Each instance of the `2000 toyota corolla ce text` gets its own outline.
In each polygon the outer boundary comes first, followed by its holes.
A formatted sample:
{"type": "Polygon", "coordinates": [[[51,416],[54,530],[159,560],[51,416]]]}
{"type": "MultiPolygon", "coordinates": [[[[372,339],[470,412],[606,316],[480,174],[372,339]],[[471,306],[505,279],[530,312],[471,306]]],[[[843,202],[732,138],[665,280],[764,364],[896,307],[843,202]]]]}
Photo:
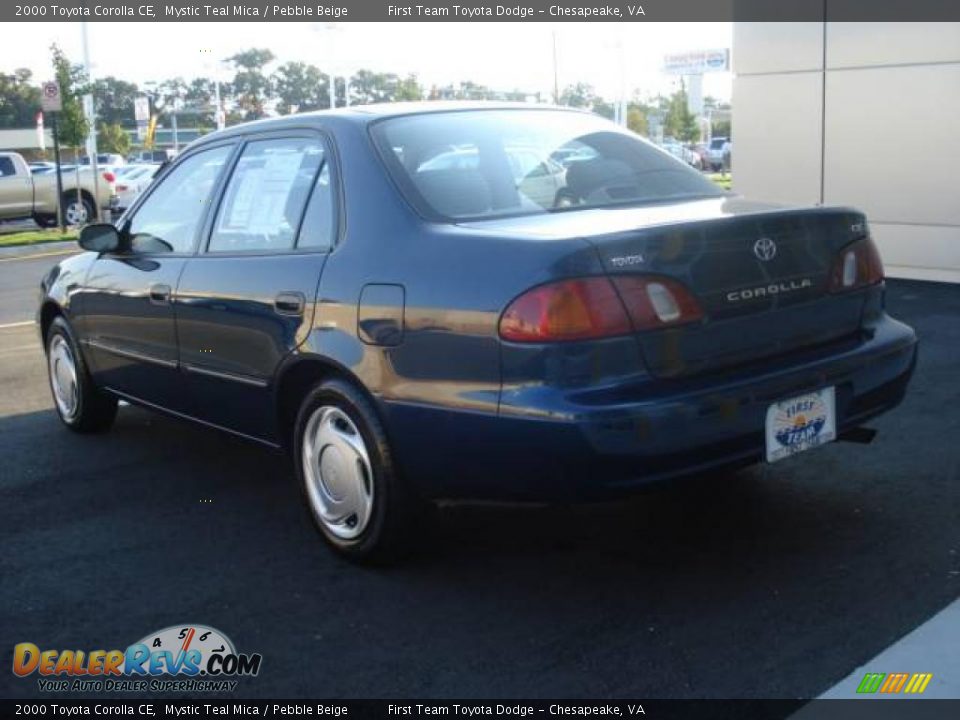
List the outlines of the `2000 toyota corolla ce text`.
{"type": "Polygon", "coordinates": [[[86,252],[62,261],[44,280],[40,320],[56,408],[65,425],[80,432],[108,428],[120,398],[290,450],[311,515],[328,542],[348,556],[364,558],[390,551],[417,525],[411,520],[427,498],[576,498],[721,465],[778,460],[837,438],[901,401],[915,362],[915,332],[885,314],[882,266],[862,213],[844,208],[789,209],[735,198],[653,145],[591,114],[557,109],[432,104],[361,108],[267,120],[219,131],[190,146],[114,226],[90,225],[80,235],[86,252]]]}

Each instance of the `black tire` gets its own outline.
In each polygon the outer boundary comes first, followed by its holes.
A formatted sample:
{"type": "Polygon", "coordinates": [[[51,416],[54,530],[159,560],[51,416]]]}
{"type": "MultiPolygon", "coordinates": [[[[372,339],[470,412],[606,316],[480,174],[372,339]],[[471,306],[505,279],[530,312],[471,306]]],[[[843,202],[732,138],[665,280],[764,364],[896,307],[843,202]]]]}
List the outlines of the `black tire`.
{"type": "Polygon", "coordinates": [[[333,549],[352,562],[381,563],[395,559],[409,550],[418,518],[422,517],[428,507],[407,484],[398,472],[384,429],[376,411],[366,396],[350,383],[340,379],[330,379],[313,387],[303,400],[295,422],[291,457],[306,508],[316,528],[333,549]],[[312,499],[304,457],[305,435],[313,417],[333,407],[345,414],[362,438],[372,473],[367,479],[372,485],[372,507],[365,526],[357,537],[347,539],[338,536],[324,520],[312,499]]]}
{"type": "Polygon", "coordinates": [[[33,214],[33,219],[36,224],[42,228],[51,228],[56,226],[58,222],[56,214],[38,214],[33,214]]]}
{"type": "Polygon", "coordinates": [[[66,427],[78,433],[90,433],[103,432],[110,428],[114,421],[117,411],[117,399],[101,391],[94,385],[69,325],[62,316],[54,318],[47,332],[45,340],[45,349],[47,356],[48,380],[56,412],[66,427]],[[74,364],[76,380],[76,404],[72,412],[65,412],[57,398],[57,392],[54,387],[53,364],[50,360],[51,352],[57,342],[57,337],[63,340],[69,349],[74,364]]]}
{"type": "Polygon", "coordinates": [[[66,225],[82,225],[96,221],[96,214],[94,206],[88,197],[84,194],[80,195],[80,200],[86,212],[86,218],[81,222],[73,222],[69,219],[68,210],[72,205],[76,204],[78,199],[76,192],[65,192],[61,200],[63,211],[64,221],[66,225]]]}

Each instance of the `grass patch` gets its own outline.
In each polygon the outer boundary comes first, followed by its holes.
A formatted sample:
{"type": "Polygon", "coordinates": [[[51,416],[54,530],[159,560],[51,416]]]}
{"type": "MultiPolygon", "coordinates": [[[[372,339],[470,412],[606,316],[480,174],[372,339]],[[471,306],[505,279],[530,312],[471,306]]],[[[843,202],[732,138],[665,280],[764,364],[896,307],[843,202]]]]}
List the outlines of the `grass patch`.
{"type": "Polygon", "coordinates": [[[728,173],[725,177],[719,173],[711,173],[707,175],[707,177],[722,188],[729,191],[732,189],[732,176],[728,173]]]}
{"type": "Polygon", "coordinates": [[[79,235],[77,230],[68,229],[66,233],[62,234],[59,229],[53,229],[51,230],[31,230],[19,232],[0,234],[0,247],[40,244],[54,242],[71,241],[75,241],[79,235]]]}

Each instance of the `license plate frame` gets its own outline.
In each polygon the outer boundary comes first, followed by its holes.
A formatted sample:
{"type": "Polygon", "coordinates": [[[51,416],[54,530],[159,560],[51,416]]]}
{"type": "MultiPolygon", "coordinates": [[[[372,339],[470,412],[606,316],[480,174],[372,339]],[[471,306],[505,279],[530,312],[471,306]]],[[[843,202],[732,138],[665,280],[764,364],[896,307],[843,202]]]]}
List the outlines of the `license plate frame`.
{"type": "Polygon", "coordinates": [[[836,440],[836,393],[833,385],[778,401],[768,406],[765,419],[765,458],[767,463],[773,463],[836,440]]]}

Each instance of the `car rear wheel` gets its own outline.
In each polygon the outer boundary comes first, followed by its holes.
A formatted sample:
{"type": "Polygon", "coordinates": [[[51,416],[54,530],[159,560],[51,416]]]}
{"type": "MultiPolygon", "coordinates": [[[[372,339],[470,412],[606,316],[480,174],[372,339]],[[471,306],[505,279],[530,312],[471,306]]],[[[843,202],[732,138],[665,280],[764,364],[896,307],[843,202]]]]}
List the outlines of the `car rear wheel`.
{"type": "Polygon", "coordinates": [[[48,332],[46,342],[49,382],[56,410],[62,422],[71,430],[85,433],[105,431],[113,424],[117,410],[117,400],[97,389],[91,379],[67,323],[61,316],[54,319],[48,332]]]}
{"type": "Polygon", "coordinates": [[[422,505],[397,471],[382,424],[369,400],[351,384],[337,378],[316,385],[303,401],[296,421],[293,450],[297,476],[305,502],[315,526],[334,549],[349,559],[370,562],[389,560],[408,548],[414,519],[422,505]]]}

